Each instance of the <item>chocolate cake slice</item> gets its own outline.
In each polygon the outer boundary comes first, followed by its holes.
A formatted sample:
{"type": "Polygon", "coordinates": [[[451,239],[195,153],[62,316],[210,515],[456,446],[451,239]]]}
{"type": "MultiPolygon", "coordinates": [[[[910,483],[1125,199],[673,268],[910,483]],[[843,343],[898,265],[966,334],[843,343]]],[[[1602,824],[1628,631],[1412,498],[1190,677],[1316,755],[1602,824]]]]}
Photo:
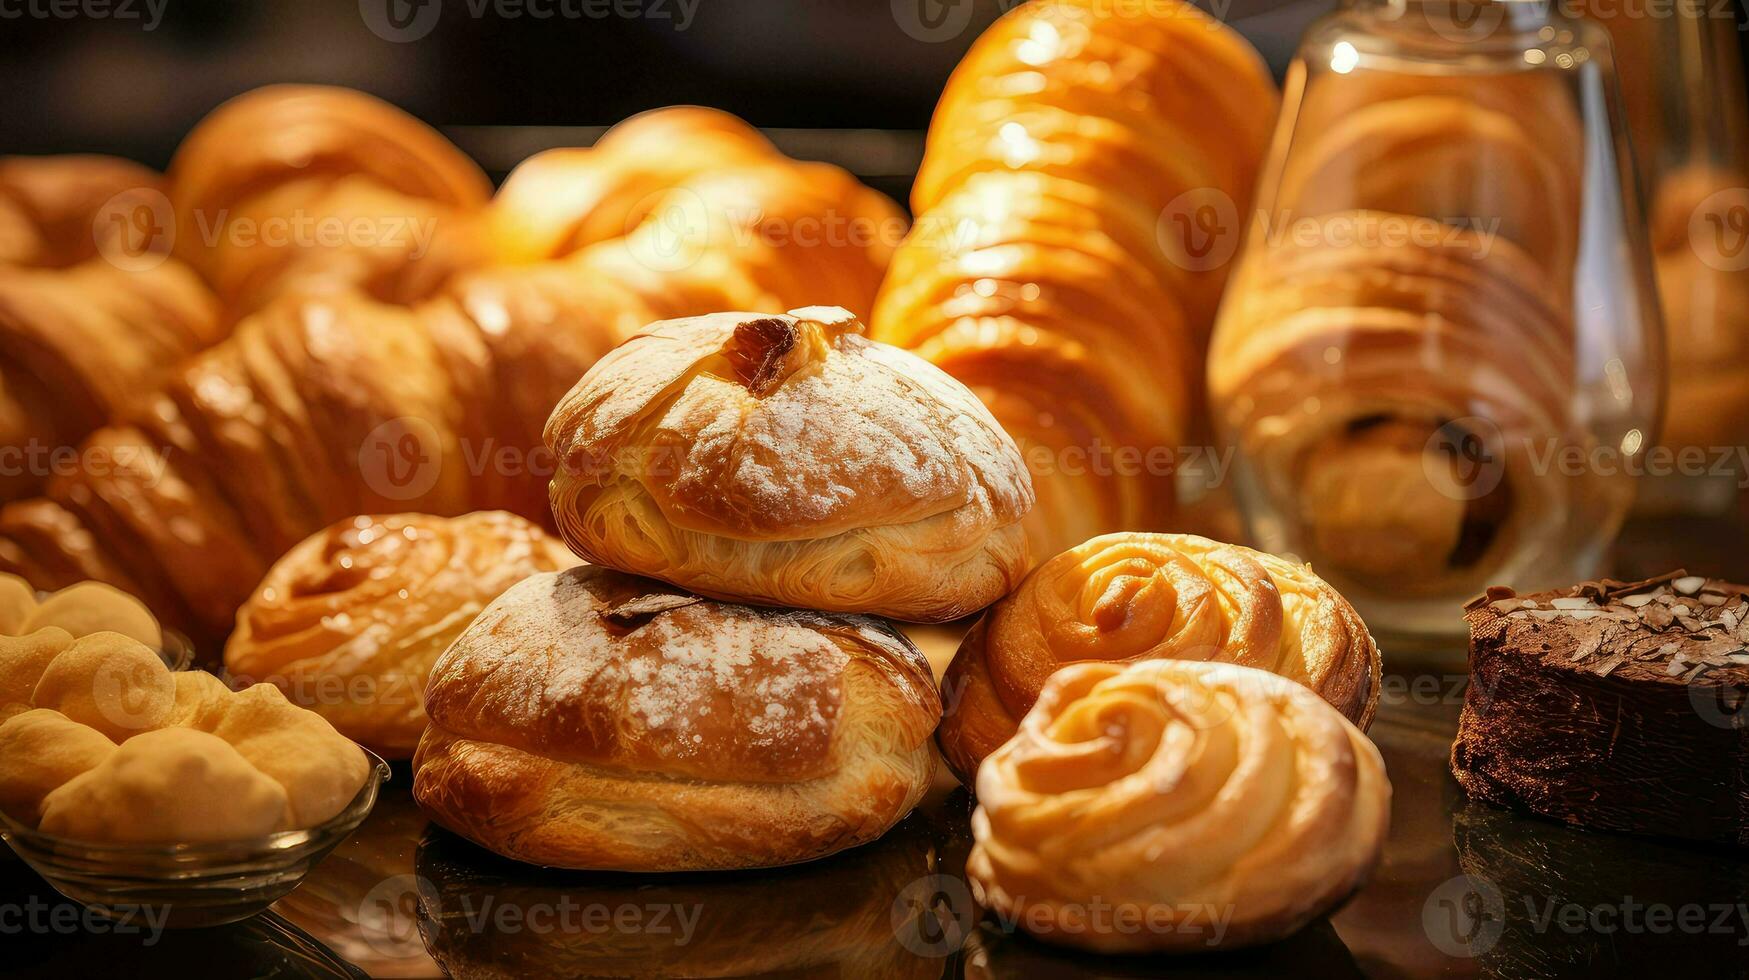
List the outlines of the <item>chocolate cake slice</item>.
{"type": "Polygon", "coordinates": [[[1749,588],[1679,572],[1640,582],[1596,581],[1561,590],[1522,596],[1498,587],[1467,604],[1471,675],[1451,763],[1457,780],[1471,796],[1586,827],[1749,846],[1749,588]]]}

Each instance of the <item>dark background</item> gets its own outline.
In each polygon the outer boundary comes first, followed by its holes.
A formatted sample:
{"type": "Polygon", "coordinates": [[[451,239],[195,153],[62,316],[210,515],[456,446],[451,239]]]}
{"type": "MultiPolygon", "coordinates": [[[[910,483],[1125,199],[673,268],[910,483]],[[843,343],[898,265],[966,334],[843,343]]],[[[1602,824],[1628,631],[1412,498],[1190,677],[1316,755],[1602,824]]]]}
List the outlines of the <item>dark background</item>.
{"type": "MultiPolygon", "coordinates": [[[[945,41],[921,42],[900,29],[894,0],[697,0],[691,23],[679,31],[677,0],[631,0],[652,17],[535,17],[559,0],[442,0],[434,27],[422,38],[400,44],[381,38],[368,27],[359,0],[160,0],[162,17],[150,31],[147,0],[0,0],[0,153],[108,152],[163,167],[179,139],[204,113],[229,96],[271,82],[321,82],[351,86],[376,94],[443,128],[497,176],[542,146],[585,143],[595,134],[563,127],[603,127],[644,109],[675,103],[706,104],[730,110],[776,133],[779,144],[794,154],[832,160],[901,195],[930,114],[948,74],[982,27],[1019,0],[946,0],[971,7],[967,28],[945,41]],[[521,16],[504,16],[492,3],[526,4],[521,16]],[[85,13],[108,4],[109,17],[85,13]]],[[[1302,30],[1336,0],[1207,0],[1256,45],[1280,74],[1302,30]]]]}
{"type": "MultiPolygon", "coordinates": [[[[497,174],[543,143],[577,142],[578,133],[481,132],[468,127],[605,126],[647,108],[683,102],[728,109],[765,128],[922,131],[951,69],[982,27],[1019,0],[954,0],[972,7],[967,29],[943,42],[921,42],[900,29],[891,0],[700,0],[685,31],[667,17],[547,18],[470,13],[482,0],[443,0],[435,26],[421,39],[396,44],[371,32],[356,0],[162,0],[162,19],[149,31],[146,0],[85,0],[131,7],[132,18],[30,16],[28,7],[72,0],[0,0],[0,27],[0,153],[117,152],[162,168],[181,137],[204,113],[229,96],[271,82],[322,82],[355,87],[388,99],[447,131],[497,174]]],[[[1327,0],[1231,0],[1230,18],[1257,41],[1280,71],[1304,25],[1327,9],[1327,0]]],[[[835,160],[876,179],[907,167],[914,135],[883,154],[851,134],[827,135],[791,150],[835,160]]],[[[648,11],[678,15],[676,0],[636,0],[648,11]]],[[[558,0],[529,0],[542,8],[558,0]]]]}

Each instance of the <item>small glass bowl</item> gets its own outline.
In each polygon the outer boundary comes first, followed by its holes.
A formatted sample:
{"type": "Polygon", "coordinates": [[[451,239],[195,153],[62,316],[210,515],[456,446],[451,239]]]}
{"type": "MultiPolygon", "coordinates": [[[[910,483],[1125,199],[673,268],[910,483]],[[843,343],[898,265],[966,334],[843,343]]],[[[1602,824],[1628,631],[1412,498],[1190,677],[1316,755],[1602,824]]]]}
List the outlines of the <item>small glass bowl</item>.
{"type": "Polygon", "coordinates": [[[143,914],[172,928],[213,926],[241,920],[263,910],[294,889],[323,858],[354,831],[372,809],[381,785],[391,777],[387,762],[365,749],[373,769],[349,805],[333,818],[313,828],[280,832],[252,840],[171,844],[113,844],[73,840],[39,832],[0,812],[0,833],[15,853],[63,896],[111,919],[143,914]]]}

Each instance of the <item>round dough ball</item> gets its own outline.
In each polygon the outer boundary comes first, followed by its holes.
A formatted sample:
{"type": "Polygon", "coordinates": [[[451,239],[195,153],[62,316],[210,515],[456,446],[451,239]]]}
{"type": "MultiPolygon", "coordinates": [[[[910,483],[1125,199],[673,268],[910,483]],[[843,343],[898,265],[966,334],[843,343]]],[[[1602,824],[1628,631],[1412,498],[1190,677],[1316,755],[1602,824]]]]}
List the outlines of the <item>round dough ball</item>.
{"type": "Polygon", "coordinates": [[[60,626],[78,638],[103,631],[125,635],[155,650],[163,646],[161,630],[154,616],[140,600],[107,584],[88,580],[57,591],[44,600],[25,621],[25,631],[39,629],[45,626],[60,626]]]}
{"type": "Polygon", "coordinates": [[[23,578],[9,574],[0,574],[0,634],[16,635],[23,632],[24,623],[37,606],[35,592],[23,578]]]}
{"type": "Polygon", "coordinates": [[[116,750],[114,743],[92,728],[69,720],[58,712],[46,709],[31,709],[15,716],[0,725],[0,810],[20,821],[34,826],[40,817],[42,801],[46,795],[71,779],[97,766],[116,750]]]}
{"type": "Polygon", "coordinates": [[[123,744],[97,766],[67,782],[43,799],[40,829],[46,833],[87,841],[154,843],[245,840],[286,828],[289,817],[285,792],[278,784],[255,768],[224,740],[192,729],[174,727],[144,733],[123,744]]]}
{"type": "Polygon", "coordinates": [[[223,738],[254,766],[278,782],[288,794],[294,828],[311,828],[333,818],[357,795],[371,767],[362,750],[316,713],[288,702],[277,686],[259,683],[225,699],[210,699],[188,724],[223,738]]]}
{"type": "Polygon", "coordinates": [[[63,629],[50,627],[22,636],[0,636],[0,721],[32,707],[34,693],[41,676],[49,664],[73,643],[73,637],[63,629]]]}
{"type": "Polygon", "coordinates": [[[176,682],[158,655],[137,641],[117,633],[100,632],[79,639],[47,665],[38,682],[32,700],[36,707],[57,709],[72,720],[93,727],[118,744],[136,734],[164,726],[175,707],[176,682]]]}

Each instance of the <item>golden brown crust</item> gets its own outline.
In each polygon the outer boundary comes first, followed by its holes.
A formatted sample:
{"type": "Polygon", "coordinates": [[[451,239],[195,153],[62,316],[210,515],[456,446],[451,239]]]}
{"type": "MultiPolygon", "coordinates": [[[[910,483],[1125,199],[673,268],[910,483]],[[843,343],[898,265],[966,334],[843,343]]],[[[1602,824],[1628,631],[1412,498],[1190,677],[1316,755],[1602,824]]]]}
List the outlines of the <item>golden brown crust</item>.
{"type": "MultiPolygon", "coordinates": [[[[179,250],[249,314],[232,340],[181,366],[160,396],[140,391],[123,424],[93,433],[82,449],[128,457],[104,473],[88,468],[48,481],[44,499],[19,501],[0,512],[0,567],[46,589],[95,578],[140,595],[169,624],[216,648],[251,588],[280,554],[322,527],[353,514],[412,510],[443,515],[502,508],[543,524],[552,520],[545,486],[552,467],[539,437],[553,406],[601,355],[651,321],[727,309],[780,310],[825,298],[867,309],[904,219],[895,204],[838,168],[783,159],[738,122],[705,110],[677,110],[640,116],[602,142],[605,153],[544,160],[503,204],[526,243],[489,242],[509,264],[473,271],[447,244],[459,237],[467,249],[493,239],[473,224],[486,185],[476,169],[431,130],[373,99],[336,90],[291,87],[248,95],[216,111],[186,143],[173,168],[171,196],[183,216],[221,209],[234,220],[268,221],[292,211],[318,221],[347,216],[440,219],[438,239],[421,259],[395,247],[281,248],[238,244],[224,227],[179,237],[179,250]],[[543,186],[580,187],[579,198],[541,215],[543,186]],[[655,185],[653,201],[636,200],[621,178],[655,185]],[[626,173],[596,174],[606,160],[626,173]],[[603,195],[584,192],[605,178],[603,195]]],[[[25,431],[55,390],[34,376],[0,379],[0,431],[25,431]]],[[[8,214],[26,220],[0,203],[0,252],[8,214]]]]}
{"type": "Polygon", "coordinates": [[[707,600],[597,565],[526,578],[488,606],[435,666],[425,697],[430,724],[415,758],[415,796],[439,823],[500,854],[537,864],[625,870],[671,870],[769,866],[808,860],[875,838],[914,806],[934,771],[928,738],[941,709],[925,660],[899,634],[873,619],[731,605],[707,600]]]}
{"type": "Polygon", "coordinates": [[[1035,558],[1047,557],[1099,533],[1172,526],[1179,450],[1197,436],[1204,343],[1226,273],[1225,256],[1199,250],[1231,245],[1247,207],[1278,96],[1260,58],[1236,35],[1187,4],[1149,4],[1143,9],[1075,1],[1018,5],[979,37],[948,83],[935,112],[912,203],[919,220],[895,257],[872,319],[875,338],[915,350],[973,388],[1021,446],[1040,498],[1024,524],[1035,558]],[[1229,225],[1205,237],[1210,213],[1229,225]]]}
{"type": "Polygon", "coordinates": [[[657,323],[604,358],[555,409],[545,435],[560,467],[551,487],[554,515],[569,544],[592,561],[651,575],[709,595],[829,610],[878,613],[904,619],[940,621],[974,612],[1007,591],[1024,571],[1027,559],[1018,523],[1033,500],[1030,484],[1014,445],[972,393],[925,361],[861,337],[861,325],[842,309],[808,308],[780,316],[732,313],[657,323]]]}
{"type": "Polygon", "coordinates": [[[353,517],[337,523],[305,540],[276,562],[237,615],[237,626],[225,648],[225,670],[237,682],[275,684],[293,701],[322,715],[341,733],[388,758],[410,758],[426,725],[422,695],[432,664],[490,600],[527,575],[569,567],[579,561],[561,543],[523,519],[501,512],[476,512],[452,519],[416,514],[353,517]]]}
{"type": "Polygon", "coordinates": [[[1047,941],[1108,952],[1189,952],[1254,945],[1281,939],[1332,908],[1360,886],[1382,853],[1389,820],[1391,791],[1378,750],[1352,724],[1302,686],[1272,673],[1232,664],[1162,660],[1130,664],[1078,664],[1055,673],[1015,736],[986,760],[978,771],[974,839],[966,872],[978,900],[1047,941]]]}
{"type": "Polygon", "coordinates": [[[990,609],[966,637],[941,681],[949,708],[936,737],[950,766],[967,783],[981,760],[1011,736],[1053,673],[1066,664],[1164,659],[1229,662],[1270,671],[1305,685],[1363,729],[1371,721],[1380,691],[1381,663],[1376,645],[1356,612],[1337,592],[1306,568],[1267,554],[1190,535],[1127,533],[1097,537],[1042,564],[1009,596],[990,609]]]}

